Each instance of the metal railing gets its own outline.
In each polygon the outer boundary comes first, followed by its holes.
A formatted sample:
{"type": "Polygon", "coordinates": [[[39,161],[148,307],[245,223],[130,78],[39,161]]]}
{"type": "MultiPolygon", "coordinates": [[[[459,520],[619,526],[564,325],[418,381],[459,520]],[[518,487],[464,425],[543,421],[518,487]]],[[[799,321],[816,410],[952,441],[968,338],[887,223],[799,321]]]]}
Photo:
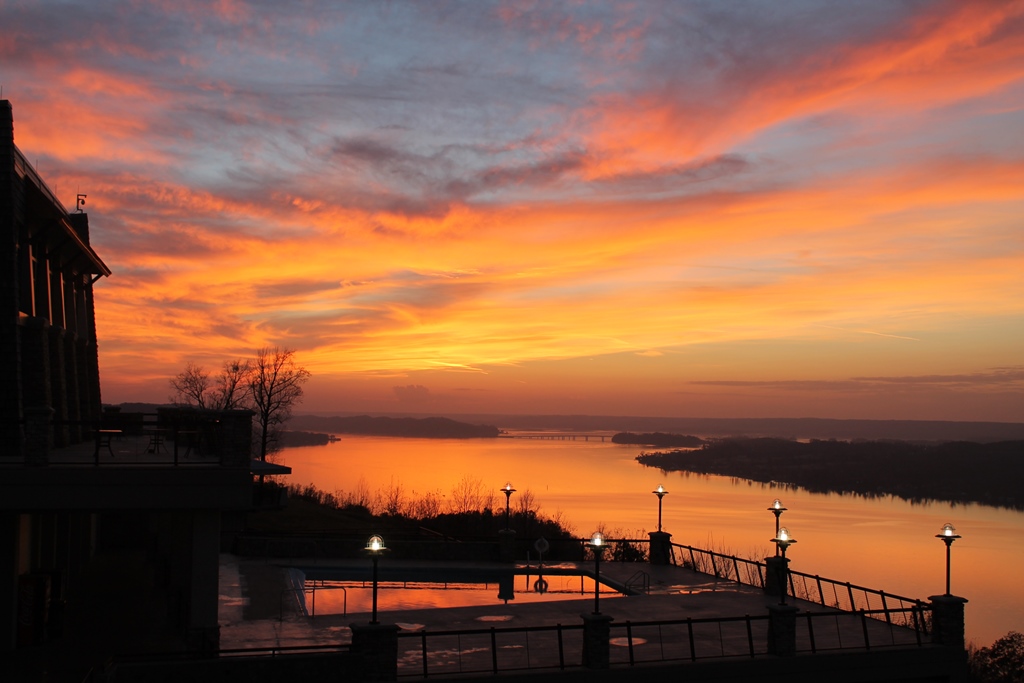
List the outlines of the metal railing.
{"type": "Polygon", "coordinates": [[[398,676],[420,676],[507,672],[520,670],[559,669],[581,666],[583,646],[583,625],[557,625],[553,626],[492,628],[441,631],[399,632],[399,640],[419,640],[418,647],[413,649],[399,645],[399,651],[406,653],[398,659],[398,676]]]}
{"type": "MultiPolygon", "coordinates": [[[[284,604],[285,596],[292,596],[301,610],[309,617],[316,617],[316,597],[317,591],[342,591],[343,598],[341,615],[347,615],[348,592],[346,586],[336,585],[318,585],[315,581],[313,585],[286,589],[281,590],[279,600],[279,621],[283,621],[285,610],[284,604]],[[299,598],[300,592],[302,596],[301,602],[299,598]],[[309,600],[305,599],[308,594],[309,600]]],[[[332,615],[338,612],[331,612],[332,615]]]]}
{"type": "MultiPolygon", "coordinates": [[[[929,622],[915,623],[914,615],[921,615],[926,607],[921,600],[892,594],[846,582],[842,582],[796,571],[788,571],[789,594],[793,597],[846,612],[863,612],[871,618],[885,621],[890,624],[914,629],[921,628],[927,633],[929,622]]],[[[671,558],[674,564],[723,579],[764,589],[767,571],[765,563],[685,545],[673,543],[671,558]]]]}
{"type": "MultiPolygon", "coordinates": [[[[398,676],[423,678],[440,675],[493,673],[545,669],[563,669],[582,666],[583,625],[559,625],[554,626],[468,629],[460,630],[405,632],[397,634],[400,639],[417,641],[417,647],[400,647],[398,676]]],[[[611,623],[611,666],[634,666],[643,663],[756,657],[769,655],[769,615],[720,617],[611,623]]],[[[813,654],[841,650],[867,651],[889,647],[921,647],[927,643],[923,626],[928,620],[928,606],[905,609],[813,612],[800,613],[796,622],[796,652],[813,654]],[[904,621],[918,624],[919,628],[902,628],[892,616],[905,611],[908,615],[904,621]]]]}
{"type": "Polygon", "coordinates": [[[765,563],[681,544],[672,543],[670,557],[673,564],[701,573],[747,585],[764,588],[766,569],[765,563]]]}

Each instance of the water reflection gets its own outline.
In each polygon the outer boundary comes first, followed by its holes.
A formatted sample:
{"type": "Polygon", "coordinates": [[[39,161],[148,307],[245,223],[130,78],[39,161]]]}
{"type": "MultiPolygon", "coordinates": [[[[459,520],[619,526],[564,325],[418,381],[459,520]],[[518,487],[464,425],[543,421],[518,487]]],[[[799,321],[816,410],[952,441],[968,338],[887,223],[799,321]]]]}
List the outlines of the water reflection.
{"type": "MultiPolygon", "coordinates": [[[[593,599],[594,580],[586,576],[526,575],[509,575],[496,582],[456,582],[448,583],[426,582],[378,582],[378,612],[406,610],[495,605],[581,599],[593,599]],[[548,583],[546,591],[538,592],[534,585],[541,579],[548,583]]],[[[372,607],[371,582],[357,581],[317,581],[307,583],[305,590],[305,612],[312,616],[335,614],[369,613],[372,607]]],[[[621,595],[609,586],[601,585],[601,597],[613,597],[621,595]]]]}
{"type": "Polygon", "coordinates": [[[1019,580],[1019,568],[1024,562],[1024,513],[976,505],[955,505],[935,502],[915,504],[885,496],[871,499],[835,493],[825,494],[728,478],[655,470],[636,463],[637,447],[597,442],[500,439],[468,441],[345,436],[328,446],[287,449],[280,458],[294,470],[289,482],[314,485],[329,492],[367,489],[372,496],[382,486],[397,489],[406,501],[433,491],[447,501],[454,486],[472,472],[493,494],[495,508],[505,502],[498,489],[508,481],[516,482],[517,498],[529,490],[546,516],[560,515],[580,535],[602,527],[611,535],[641,536],[657,527],[658,506],[650,491],[660,482],[673,494],[663,499],[663,527],[675,541],[746,557],[761,558],[773,555],[774,517],[766,508],[776,496],[786,501],[785,523],[801,541],[789,551],[793,569],[916,598],[944,593],[946,548],[933,536],[943,523],[953,521],[963,538],[957,541],[951,580],[953,593],[967,598],[967,636],[986,646],[1010,630],[1024,630],[1024,588],[1019,580]]]}

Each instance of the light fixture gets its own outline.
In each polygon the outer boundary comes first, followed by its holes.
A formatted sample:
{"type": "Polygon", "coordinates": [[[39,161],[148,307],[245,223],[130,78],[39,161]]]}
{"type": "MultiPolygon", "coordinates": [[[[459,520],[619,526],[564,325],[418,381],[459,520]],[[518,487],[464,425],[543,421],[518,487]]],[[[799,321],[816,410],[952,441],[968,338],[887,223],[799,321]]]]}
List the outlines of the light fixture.
{"type": "Polygon", "coordinates": [[[505,486],[500,489],[506,496],[506,512],[505,519],[506,525],[505,530],[509,531],[510,511],[510,496],[517,490],[512,487],[511,482],[507,482],[505,486]]]}
{"type": "Polygon", "coordinates": [[[370,624],[374,625],[378,624],[377,617],[378,574],[378,564],[381,553],[386,549],[383,538],[379,535],[372,535],[367,541],[365,549],[370,555],[373,563],[372,586],[372,612],[370,624]]]}
{"type": "Polygon", "coordinates": [[[788,591],[787,581],[788,575],[788,567],[785,556],[787,548],[792,544],[796,543],[796,539],[792,537],[786,527],[780,527],[775,538],[770,540],[776,544],[777,550],[780,551],[782,559],[782,566],[779,571],[781,586],[782,605],[786,605],[786,599],[788,591]]]}
{"type": "Polygon", "coordinates": [[[599,531],[595,531],[591,536],[587,544],[592,550],[595,560],[595,585],[594,592],[595,600],[593,615],[600,615],[599,603],[600,587],[600,562],[605,546],[605,542],[604,535],[599,531]]]}
{"type": "MultiPolygon", "coordinates": [[[[786,509],[778,498],[775,498],[768,510],[774,514],[775,520],[775,529],[776,537],[778,536],[780,528],[780,516],[786,509]]],[[[779,547],[776,545],[776,555],[779,556],[779,547]]]]}
{"type": "Polygon", "coordinates": [[[651,492],[658,496],[658,518],[657,531],[662,532],[662,498],[669,493],[660,483],[657,488],[651,492]]]}
{"type": "Polygon", "coordinates": [[[941,532],[935,536],[941,539],[945,543],[946,549],[946,575],[945,596],[951,595],[950,588],[950,567],[951,545],[957,539],[962,537],[956,533],[955,527],[950,522],[943,525],[941,532]]]}

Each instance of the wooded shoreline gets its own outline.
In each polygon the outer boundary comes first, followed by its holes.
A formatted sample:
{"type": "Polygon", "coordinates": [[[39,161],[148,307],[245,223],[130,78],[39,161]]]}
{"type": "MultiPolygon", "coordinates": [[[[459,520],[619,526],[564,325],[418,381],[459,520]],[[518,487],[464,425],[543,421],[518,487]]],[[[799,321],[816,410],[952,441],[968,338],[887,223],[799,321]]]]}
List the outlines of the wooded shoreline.
{"type": "Polygon", "coordinates": [[[799,441],[771,438],[714,440],[698,449],[642,453],[635,458],[643,464],[666,471],[685,471],[742,478],[762,482],[798,486],[814,492],[833,492],[871,497],[892,495],[914,502],[941,500],[956,503],[976,503],[1024,511],[1024,492],[1020,486],[1024,472],[1024,441],[1008,441],[992,443],[954,442],[927,445],[896,441],[799,441]]]}

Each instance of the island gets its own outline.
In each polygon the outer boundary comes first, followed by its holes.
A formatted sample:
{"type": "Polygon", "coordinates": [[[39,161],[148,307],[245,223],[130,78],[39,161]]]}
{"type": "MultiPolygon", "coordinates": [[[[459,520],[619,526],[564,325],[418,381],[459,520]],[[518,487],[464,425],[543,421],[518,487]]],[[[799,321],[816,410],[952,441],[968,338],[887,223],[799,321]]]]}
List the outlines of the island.
{"type": "Polygon", "coordinates": [[[662,448],[697,448],[706,444],[705,440],[695,436],[657,432],[637,434],[629,432],[620,432],[611,437],[611,442],[618,444],[652,446],[662,448]]]}
{"type": "Polygon", "coordinates": [[[1024,490],[1020,485],[1024,472],[1024,441],[1007,441],[990,443],[954,442],[932,444],[897,441],[859,441],[813,440],[806,442],[774,438],[712,440],[699,449],[643,453],[635,457],[640,463],[666,471],[685,471],[734,477],[769,483],[797,486],[811,491],[849,493],[872,497],[891,495],[911,501],[943,500],[958,503],[973,502],[1019,510],[1024,509],[1024,490]]]}

